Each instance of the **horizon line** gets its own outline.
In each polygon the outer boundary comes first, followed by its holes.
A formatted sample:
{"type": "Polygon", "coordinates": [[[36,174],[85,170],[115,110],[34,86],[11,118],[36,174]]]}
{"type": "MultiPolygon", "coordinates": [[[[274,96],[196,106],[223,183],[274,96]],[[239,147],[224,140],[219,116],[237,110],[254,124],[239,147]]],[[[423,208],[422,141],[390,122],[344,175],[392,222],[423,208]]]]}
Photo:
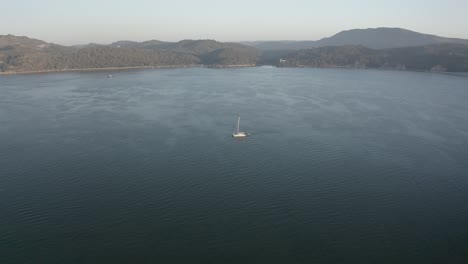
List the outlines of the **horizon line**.
{"type": "Polygon", "coordinates": [[[384,29],[400,29],[413,32],[415,33],[434,36],[446,38],[452,38],[457,39],[468,40],[468,38],[448,36],[420,32],[400,27],[395,27],[382,26],[378,27],[354,28],[349,29],[345,29],[326,37],[324,37],[317,39],[272,39],[240,40],[220,40],[213,38],[186,38],[172,41],[168,40],[156,39],[155,38],[144,40],[119,39],[114,41],[106,42],[94,42],[71,44],[59,44],[59,42],[50,42],[40,37],[32,37],[25,35],[17,35],[9,33],[2,35],[1,33],[0,36],[7,36],[24,37],[41,41],[51,44],[55,44],[63,46],[81,46],[93,44],[100,45],[110,45],[117,42],[124,41],[138,42],[139,43],[151,41],[158,41],[170,43],[175,43],[180,42],[186,40],[211,40],[219,42],[229,43],[264,42],[290,42],[313,41],[318,41],[327,38],[331,37],[342,32],[354,30],[384,29]]]}

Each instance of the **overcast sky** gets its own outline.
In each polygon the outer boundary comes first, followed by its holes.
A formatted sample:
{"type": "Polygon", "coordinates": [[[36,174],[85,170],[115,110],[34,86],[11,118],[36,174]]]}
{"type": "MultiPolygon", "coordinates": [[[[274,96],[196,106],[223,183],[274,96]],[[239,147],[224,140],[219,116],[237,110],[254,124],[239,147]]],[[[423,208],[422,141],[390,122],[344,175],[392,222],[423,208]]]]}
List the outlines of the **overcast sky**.
{"type": "Polygon", "coordinates": [[[165,1],[149,0],[7,0],[0,0],[1,11],[0,22],[0,35],[5,34],[24,35],[60,44],[108,43],[118,40],[144,40],[155,39],[169,41],[175,41],[183,39],[214,39],[222,41],[267,40],[315,40],[332,35],[342,30],[357,28],[384,27],[400,27],[420,32],[450,37],[468,38],[468,0],[395,0],[391,1],[375,0],[348,1],[342,0],[315,1],[311,0],[289,0],[285,1],[267,0],[171,0],[165,1]]]}

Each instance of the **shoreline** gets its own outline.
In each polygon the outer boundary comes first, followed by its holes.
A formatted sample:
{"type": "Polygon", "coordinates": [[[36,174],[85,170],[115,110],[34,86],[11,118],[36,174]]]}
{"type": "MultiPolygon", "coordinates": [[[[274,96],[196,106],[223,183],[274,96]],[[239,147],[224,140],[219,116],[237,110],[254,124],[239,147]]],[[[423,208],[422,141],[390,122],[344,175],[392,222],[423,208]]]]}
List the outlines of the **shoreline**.
{"type": "Polygon", "coordinates": [[[405,69],[381,68],[356,68],[343,66],[327,67],[318,67],[303,65],[299,65],[295,66],[276,66],[274,67],[283,68],[305,68],[326,69],[335,69],[356,70],[371,70],[386,71],[390,71],[411,72],[426,73],[443,74],[453,75],[457,76],[468,77],[468,72],[451,72],[435,71],[413,70],[405,69]]]}
{"type": "Polygon", "coordinates": [[[191,65],[171,65],[149,66],[140,66],[118,67],[89,68],[65,69],[44,70],[30,71],[18,71],[20,72],[12,71],[0,72],[0,75],[13,75],[34,74],[58,73],[75,72],[89,72],[112,71],[127,70],[150,69],[160,69],[183,68],[231,68],[252,67],[256,67],[256,65],[252,64],[228,65],[212,65],[196,64],[191,65]]]}
{"type": "MultiPolygon", "coordinates": [[[[260,67],[265,65],[248,64],[230,65],[215,65],[195,64],[190,65],[171,65],[149,66],[139,66],[117,67],[89,68],[65,69],[44,70],[30,71],[24,71],[18,72],[12,71],[0,72],[0,76],[17,75],[38,74],[57,73],[80,72],[92,72],[115,71],[135,70],[144,69],[167,69],[190,68],[209,68],[213,69],[234,68],[260,67]]],[[[430,73],[445,74],[457,76],[468,77],[468,72],[448,72],[434,71],[412,70],[404,69],[406,70],[387,68],[389,69],[381,68],[363,68],[341,67],[316,67],[304,65],[291,66],[287,66],[269,65],[278,68],[305,68],[328,69],[345,69],[368,70],[391,71],[411,72],[430,73]]]]}

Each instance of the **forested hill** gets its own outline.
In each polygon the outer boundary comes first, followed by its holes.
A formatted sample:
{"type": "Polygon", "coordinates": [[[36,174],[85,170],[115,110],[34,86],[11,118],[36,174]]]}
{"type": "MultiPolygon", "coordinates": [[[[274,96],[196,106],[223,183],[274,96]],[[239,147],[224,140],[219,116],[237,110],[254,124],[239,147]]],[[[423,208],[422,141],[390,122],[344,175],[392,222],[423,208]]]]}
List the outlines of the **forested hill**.
{"type": "Polygon", "coordinates": [[[14,72],[85,69],[116,67],[174,66],[202,65],[255,65],[259,54],[255,48],[235,43],[223,43],[212,40],[185,40],[173,43],[169,42],[153,41],[142,42],[122,41],[107,45],[93,44],[69,47],[48,43],[40,40],[3,34],[0,38],[0,72],[14,72]]]}
{"type": "MultiPolygon", "coordinates": [[[[468,45],[460,43],[447,43],[385,49],[375,49],[359,45],[352,45],[330,46],[299,50],[277,50],[261,51],[256,48],[235,43],[224,43],[212,40],[184,40],[177,42],[166,42],[154,40],[144,42],[124,41],[115,42],[109,45],[92,44],[77,46],[63,46],[45,42],[40,40],[10,35],[0,35],[0,72],[13,72],[55,71],[83,69],[141,67],[205,65],[210,66],[251,65],[260,65],[265,64],[286,67],[296,67],[301,66],[316,67],[372,68],[429,71],[468,72],[468,45]]],[[[364,39],[360,42],[369,41],[364,39]]]]}
{"type": "Polygon", "coordinates": [[[390,28],[382,27],[380,28],[354,29],[342,31],[332,36],[315,41],[269,41],[243,42],[243,44],[249,45],[257,48],[261,50],[296,50],[309,49],[319,47],[334,46],[357,45],[361,45],[369,48],[380,49],[421,46],[437,44],[450,43],[468,44],[468,39],[449,38],[415,32],[410,30],[399,28],[390,28]]]}
{"type": "Polygon", "coordinates": [[[166,42],[155,40],[151,40],[149,41],[140,42],[130,41],[120,41],[112,43],[110,46],[117,47],[121,47],[143,49],[157,51],[169,51],[181,53],[185,53],[197,55],[201,55],[209,53],[217,50],[226,49],[230,49],[242,51],[254,51],[257,49],[237,43],[220,42],[213,40],[184,40],[176,42],[166,42]]]}
{"type": "Polygon", "coordinates": [[[278,65],[285,67],[299,67],[303,66],[312,67],[334,67],[357,68],[393,69],[404,70],[428,71],[447,72],[468,72],[468,45],[460,44],[437,44],[433,45],[378,50],[369,48],[362,46],[336,46],[302,50],[290,53],[282,57],[280,62],[278,59],[278,65]]]}

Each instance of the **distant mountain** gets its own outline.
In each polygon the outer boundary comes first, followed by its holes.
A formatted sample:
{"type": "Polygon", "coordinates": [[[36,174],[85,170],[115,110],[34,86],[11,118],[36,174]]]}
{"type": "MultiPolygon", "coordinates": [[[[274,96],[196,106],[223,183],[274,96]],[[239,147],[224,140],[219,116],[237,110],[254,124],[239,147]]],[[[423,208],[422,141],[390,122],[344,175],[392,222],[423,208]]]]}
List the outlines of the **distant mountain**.
{"type": "Polygon", "coordinates": [[[8,35],[0,35],[0,47],[15,46],[27,48],[41,48],[41,44],[42,45],[48,44],[47,43],[41,40],[30,38],[23,36],[15,36],[10,34],[8,35]]]}
{"type": "Polygon", "coordinates": [[[333,67],[356,68],[390,69],[405,70],[427,71],[446,72],[468,72],[468,45],[449,43],[444,44],[436,44],[424,46],[386,49],[372,49],[362,46],[332,46],[296,51],[282,57],[277,66],[290,67],[333,67]]]}
{"type": "Polygon", "coordinates": [[[433,35],[424,34],[400,28],[371,28],[367,29],[355,29],[341,32],[329,38],[325,38],[317,41],[317,46],[332,46],[355,45],[362,45],[369,48],[378,49],[395,48],[404,47],[421,46],[445,43],[459,43],[468,44],[468,40],[453,38],[446,38],[433,35]]]}
{"type": "Polygon", "coordinates": [[[400,28],[370,28],[368,29],[354,29],[340,32],[330,37],[315,41],[276,41],[254,42],[243,42],[243,44],[250,45],[261,50],[294,50],[307,49],[319,47],[331,46],[360,45],[370,48],[376,49],[380,49],[404,47],[421,46],[445,43],[455,43],[468,44],[468,39],[447,38],[426,34],[424,34],[400,28]]]}
{"type": "Polygon", "coordinates": [[[317,41],[256,41],[252,42],[240,42],[240,44],[251,46],[263,51],[282,50],[295,50],[308,49],[312,48],[317,47],[316,42],[317,41]]]}
{"type": "Polygon", "coordinates": [[[141,42],[131,41],[118,41],[111,44],[109,45],[111,46],[119,48],[130,48],[149,49],[153,50],[156,49],[160,49],[158,48],[163,47],[166,45],[170,44],[169,42],[165,42],[156,40],[152,40],[148,41],[141,42]]]}
{"type": "Polygon", "coordinates": [[[158,51],[170,51],[174,52],[191,54],[196,55],[204,55],[215,51],[224,49],[228,49],[246,52],[251,52],[255,53],[258,51],[254,48],[237,43],[226,43],[220,42],[213,40],[184,40],[177,42],[165,42],[154,40],[142,42],[125,41],[121,41],[112,43],[111,46],[118,47],[122,47],[144,49],[158,51]]]}
{"type": "Polygon", "coordinates": [[[16,55],[28,53],[46,53],[63,52],[72,50],[72,48],[58,45],[52,43],[48,43],[44,41],[26,37],[24,36],[4,35],[0,35],[0,56],[5,54],[12,55],[16,55]]]}
{"type": "Polygon", "coordinates": [[[109,45],[91,44],[68,47],[49,43],[39,40],[10,35],[0,36],[0,72],[10,71],[17,72],[77,69],[90,68],[127,67],[167,66],[186,65],[255,65],[258,55],[257,49],[236,43],[223,43],[212,40],[185,40],[173,43],[154,40],[142,42],[126,41],[115,42],[109,45]]]}

